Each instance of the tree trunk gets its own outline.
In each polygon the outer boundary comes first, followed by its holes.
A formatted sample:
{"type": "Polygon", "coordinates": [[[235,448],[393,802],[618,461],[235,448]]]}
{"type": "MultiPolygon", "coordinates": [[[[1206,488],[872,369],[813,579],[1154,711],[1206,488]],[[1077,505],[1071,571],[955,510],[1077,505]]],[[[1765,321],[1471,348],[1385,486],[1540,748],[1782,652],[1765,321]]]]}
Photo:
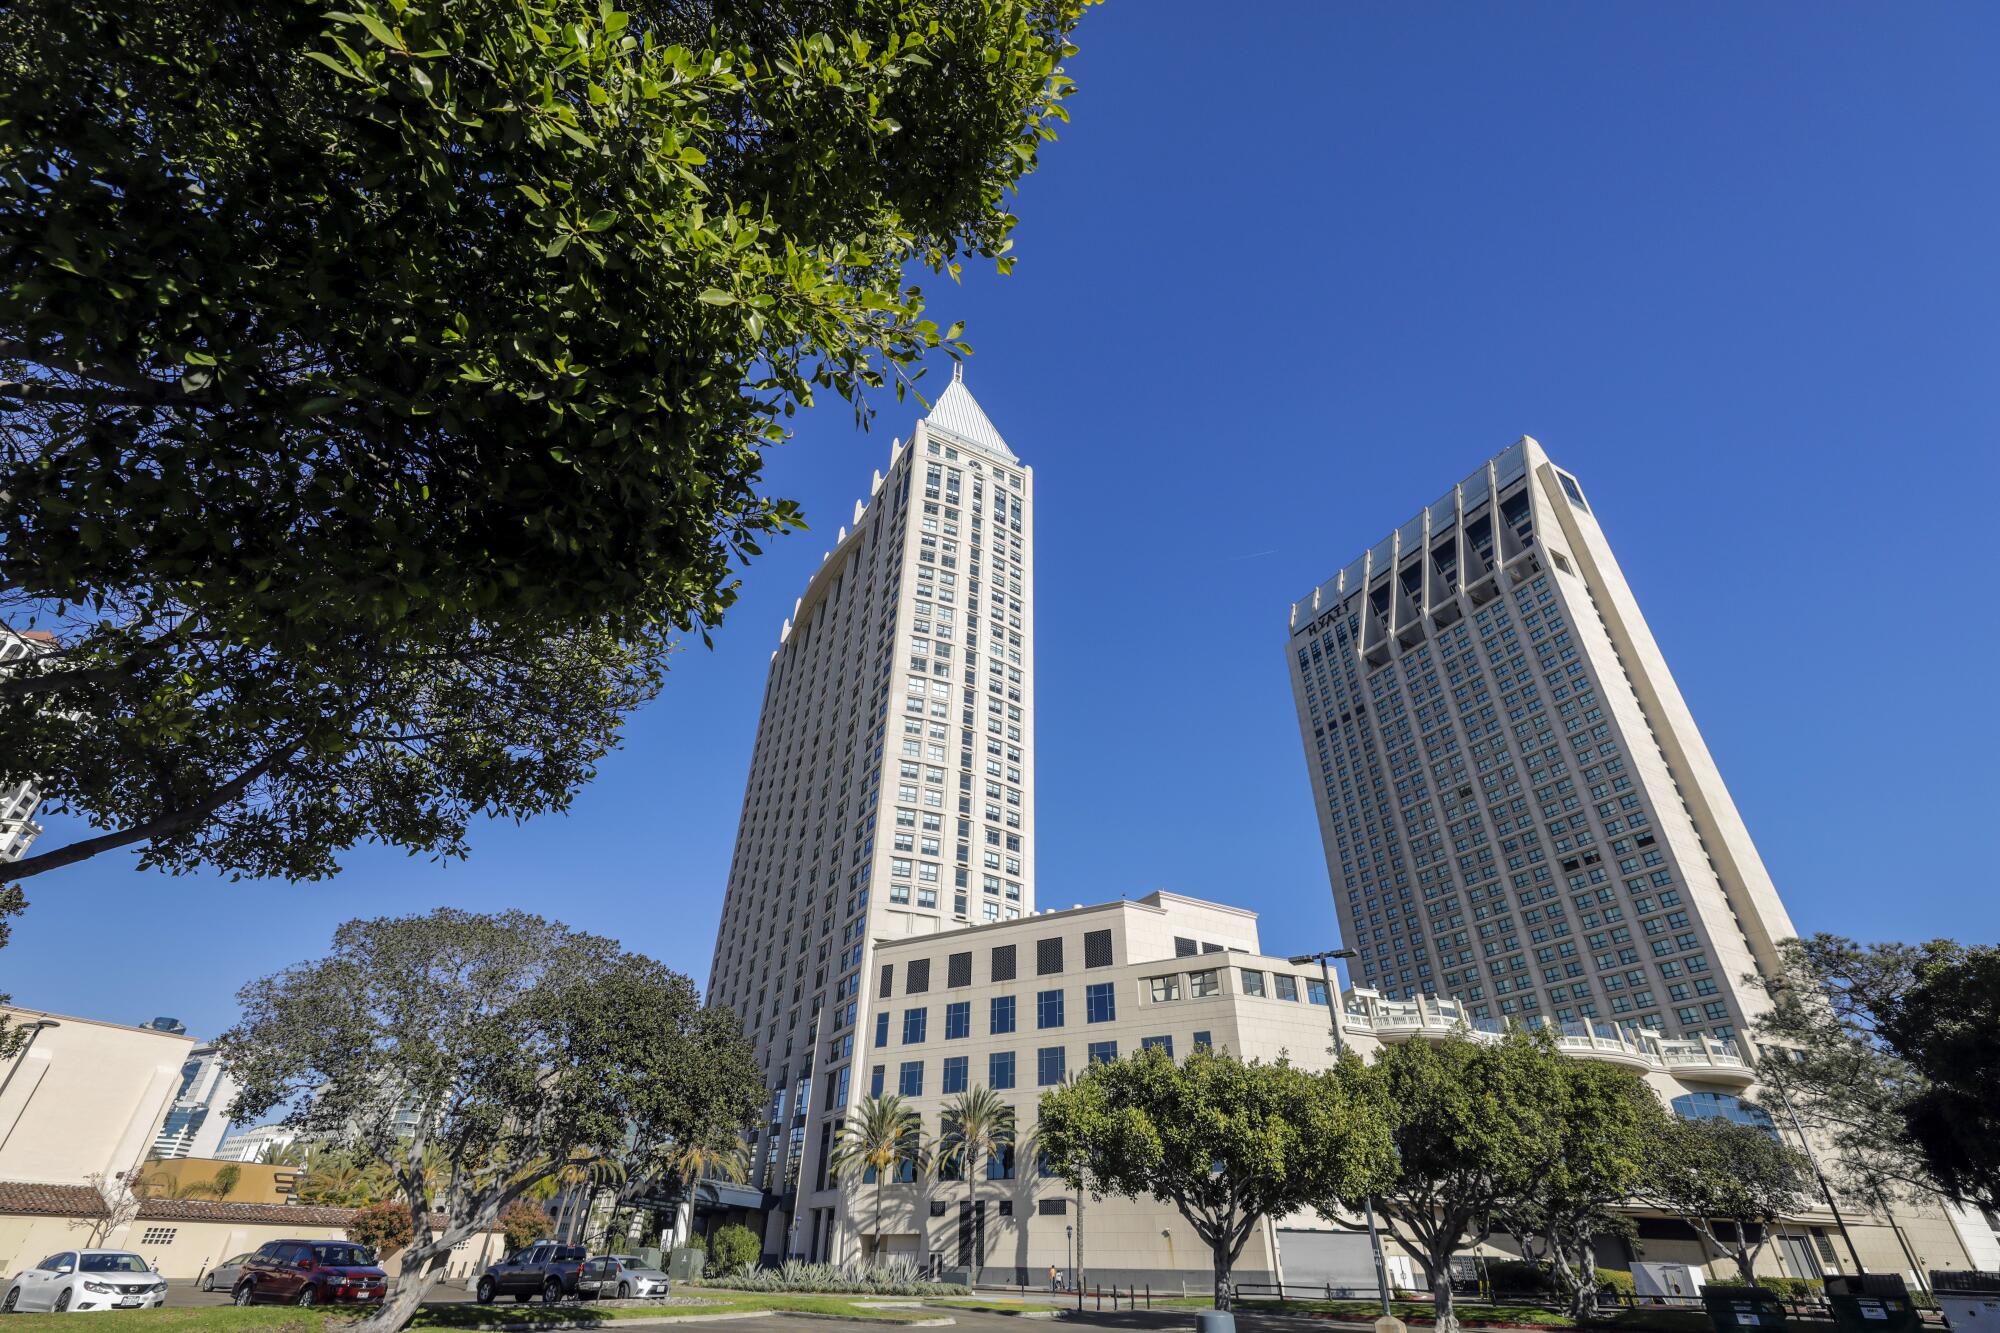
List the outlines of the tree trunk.
{"type": "Polygon", "coordinates": [[[1434,1257],[1429,1267],[1434,1307],[1436,1333],[1457,1333],[1458,1323],[1455,1312],[1450,1255],[1439,1258],[1434,1257]]]}
{"type": "Polygon", "coordinates": [[[1220,1237],[1211,1243],[1214,1294],[1213,1299],[1214,1308],[1218,1310],[1230,1310],[1232,1305],[1231,1275],[1234,1261],[1226,1239],[1220,1237]]]}
{"type": "Polygon", "coordinates": [[[355,1333],[398,1333],[408,1325],[449,1259],[450,1247],[427,1245],[406,1251],[404,1259],[382,1305],[372,1317],[353,1326],[355,1333]]]}

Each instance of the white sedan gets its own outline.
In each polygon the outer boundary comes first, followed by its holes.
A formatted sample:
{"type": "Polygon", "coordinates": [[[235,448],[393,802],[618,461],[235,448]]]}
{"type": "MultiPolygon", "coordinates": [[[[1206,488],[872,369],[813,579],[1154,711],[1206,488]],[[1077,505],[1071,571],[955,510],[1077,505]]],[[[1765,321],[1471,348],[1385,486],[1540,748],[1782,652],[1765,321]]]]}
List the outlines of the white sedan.
{"type": "Polygon", "coordinates": [[[70,1312],[152,1308],[163,1305],[169,1284],[141,1255],[124,1251],[87,1249],[59,1252],[11,1279],[0,1301],[0,1313],[39,1311],[70,1312]]]}

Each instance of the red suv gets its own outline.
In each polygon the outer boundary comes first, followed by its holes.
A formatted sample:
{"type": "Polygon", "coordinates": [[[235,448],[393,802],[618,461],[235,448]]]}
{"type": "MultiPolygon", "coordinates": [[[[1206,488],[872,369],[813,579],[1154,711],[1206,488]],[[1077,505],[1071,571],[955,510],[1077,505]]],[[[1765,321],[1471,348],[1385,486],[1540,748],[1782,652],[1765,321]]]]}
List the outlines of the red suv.
{"type": "Polygon", "coordinates": [[[271,1241],[243,1262],[241,1276],[231,1291],[237,1306],[263,1301],[285,1302],[305,1306],[346,1302],[382,1301],[387,1277],[370,1249],[349,1241],[301,1240],[271,1241]]]}

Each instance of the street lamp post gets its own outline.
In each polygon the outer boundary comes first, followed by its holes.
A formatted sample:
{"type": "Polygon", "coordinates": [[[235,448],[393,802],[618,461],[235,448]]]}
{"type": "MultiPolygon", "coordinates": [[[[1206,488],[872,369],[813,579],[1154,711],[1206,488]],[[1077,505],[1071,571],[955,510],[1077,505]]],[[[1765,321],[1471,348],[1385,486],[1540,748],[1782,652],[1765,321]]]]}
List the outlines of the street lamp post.
{"type": "MultiPolygon", "coordinates": [[[[1345,1051],[1340,1018],[1340,997],[1330,966],[1331,960],[1350,959],[1358,956],[1357,950],[1337,949],[1293,957],[1288,960],[1297,967],[1316,962],[1321,970],[1327,998],[1334,1051],[1337,1060],[1345,1051]]],[[[1392,1318],[1391,1296],[1383,1247],[1370,1195],[1364,1198],[1364,1210],[1383,1317],[1392,1318]]]]}
{"type": "MultiPolygon", "coordinates": [[[[0,1099],[4,1096],[16,1074],[25,1063],[35,1040],[42,1030],[62,1026],[57,1020],[44,1018],[26,1025],[27,1036],[19,1056],[10,1067],[4,1080],[0,1080],[0,1099]]],[[[0,1147],[4,1147],[6,1140],[11,1138],[12,1126],[8,1127],[6,1135],[0,1137],[0,1147]]]]}

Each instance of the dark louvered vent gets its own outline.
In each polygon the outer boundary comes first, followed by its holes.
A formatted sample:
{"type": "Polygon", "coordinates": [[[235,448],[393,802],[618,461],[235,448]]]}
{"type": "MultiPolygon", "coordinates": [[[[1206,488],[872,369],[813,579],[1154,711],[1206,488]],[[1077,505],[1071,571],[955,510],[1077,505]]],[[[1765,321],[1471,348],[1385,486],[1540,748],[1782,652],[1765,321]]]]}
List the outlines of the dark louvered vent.
{"type": "Polygon", "coordinates": [[[1198,945],[1193,939],[1185,937],[1175,937],[1175,955],[1179,957],[1192,956],[1198,953],[1198,945]]]}
{"type": "Polygon", "coordinates": [[[879,997],[886,998],[894,995],[893,984],[893,964],[886,963],[881,966],[881,979],[878,993],[879,997]]]}
{"type": "Polygon", "coordinates": [[[1038,1214],[1043,1215],[1061,1215],[1065,1213],[1068,1200],[1064,1198],[1043,1198],[1038,1201],[1038,1214]]]}
{"type": "Polygon", "coordinates": [[[995,982],[1010,981],[1016,978],[1016,946],[1010,944],[993,947],[991,962],[991,981],[995,982]]]}
{"type": "Polygon", "coordinates": [[[1112,931],[1107,929],[1087,932],[1084,936],[1084,964],[1087,969],[1113,966],[1112,931]]]}
{"type": "Polygon", "coordinates": [[[1037,974],[1046,976],[1060,973],[1063,969],[1063,942],[1061,937],[1052,937],[1036,941],[1037,963],[1037,974]]]}
{"type": "Polygon", "coordinates": [[[972,953],[968,951],[949,955],[947,987],[954,988],[966,987],[972,985],[972,953]]]}
{"type": "Polygon", "coordinates": [[[911,960],[907,965],[905,994],[914,995],[928,992],[930,974],[930,960],[926,959],[911,960]]]}

